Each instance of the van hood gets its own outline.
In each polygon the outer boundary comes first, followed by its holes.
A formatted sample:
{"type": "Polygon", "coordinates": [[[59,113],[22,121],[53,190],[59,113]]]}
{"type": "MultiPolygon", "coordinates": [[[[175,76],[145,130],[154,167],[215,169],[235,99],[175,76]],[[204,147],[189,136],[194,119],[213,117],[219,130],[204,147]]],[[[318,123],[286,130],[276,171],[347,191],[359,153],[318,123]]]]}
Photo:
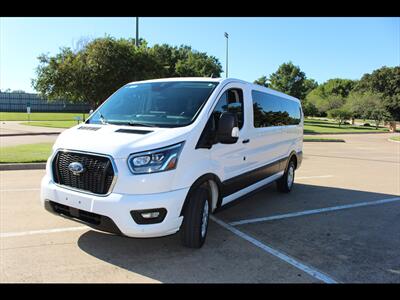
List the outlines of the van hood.
{"type": "Polygon", "coordinates": [[[52,150],[62,149],[75,150],[110,155],[115,159],[125,159],[132,153],[151,150],[175,144],[184,141],[191,126],[172,128],[163,128],[131,126],[124,126],[109,124],[105,125],[91,124],[81,124],[73,127],[62,132],[57,139],[52,150]]]}

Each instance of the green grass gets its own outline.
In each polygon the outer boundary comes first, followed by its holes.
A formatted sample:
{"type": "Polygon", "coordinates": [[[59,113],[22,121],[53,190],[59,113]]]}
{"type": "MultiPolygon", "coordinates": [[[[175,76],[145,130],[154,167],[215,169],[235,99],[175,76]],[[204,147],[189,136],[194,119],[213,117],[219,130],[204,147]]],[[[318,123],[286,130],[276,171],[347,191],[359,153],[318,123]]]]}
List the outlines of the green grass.
{"type": "Polygon", "coordinates": [[[51,153],[52,143],[40,143],[38,144],[27,144],[15,146],[3,147],[0,148],[0,163],[20,163],[41,162],[45,162],[51,153]]]}
{"type": "Polygon", "coordinates": [[[393,136],[395,137],[391,137],[390,140],[399,141],[400,141],[400,136],[393,136]]]}
{"type": "Polygon", "coordinates": [[[22,122],[21,124],[25,125],[34,126],[46,127],[59,128],[69,128],[73,126],[77,125],[77,121],[35,121],[33,122],[22,122]]]}
{"type": "MultiPolygon", "coordinates": [[[[58,113],[34,112],[30,114],[30,120],[35,121],[74,121],[74,117],[78,116],[82,118],[84,114],[80,113],[58,113]]],[[[0,121],[28,121],[28,114],[24,112],[0,112],[0,121]]],[[[85,114],[85,120],[88,116],[88,114],[85,114]]]]}
{"type": "Polygon", "coordinates": [[[344,142],[346,141],[342,139],[332,138],[318,138],[306,137],[306,135],[303,139],[304,142],[344,142]]]}
{"type": "Polygon", "coordinates": [[[344,133],[362,133],[371,132],[369,133],[378,132],[388,132],[388,129],[384,127],[380,127],[376,130],[374,126],[370,126],[372,127],[366,126],[342,125],[340,126],[332,120],[327,120],[329,121],[318,119],[304,119],[304,133],[315,134],[332,134],[339,133],[337,134],[344,133]]]}

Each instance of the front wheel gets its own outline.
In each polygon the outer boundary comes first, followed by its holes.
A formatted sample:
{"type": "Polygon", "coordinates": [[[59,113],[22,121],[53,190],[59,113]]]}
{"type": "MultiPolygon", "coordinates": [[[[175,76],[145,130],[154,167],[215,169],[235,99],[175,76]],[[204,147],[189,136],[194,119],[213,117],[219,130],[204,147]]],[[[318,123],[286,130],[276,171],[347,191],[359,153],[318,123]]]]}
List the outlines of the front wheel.
{"type": "Polygon", "coordinates": [[[208,189],[204,187],[200,187],[193,191],[189,197],[187,205],[184,212],[184,217],[180,232],[182,244],[187,247],[194,248],[201,248],[205,241],[207,233],[209,219],[210,207],[209,202],[209,196],[208,189]]]}
{"type": "Polygon", "coordinates": [[[286,170],[284,174],[281,178],[277,180],[277,187],[279,191],[285,193],[289,193],[291,190],[293,186],[295,174],[295,169],[296,169],[294,160],[290,160],[290,161],[286,170]]]}

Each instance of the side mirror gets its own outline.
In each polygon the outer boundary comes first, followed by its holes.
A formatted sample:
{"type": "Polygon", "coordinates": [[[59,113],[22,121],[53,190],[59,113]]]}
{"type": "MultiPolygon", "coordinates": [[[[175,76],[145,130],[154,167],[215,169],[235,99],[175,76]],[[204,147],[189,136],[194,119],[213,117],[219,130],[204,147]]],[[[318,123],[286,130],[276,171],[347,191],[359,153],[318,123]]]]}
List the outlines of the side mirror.
{"type": "Polygon", "coordinates": [[[226,112],[225,112],[221,114],[221,115],[218,122],[218,128],[216,133],[217,141],[223,144],[231,144],[236,143],[239,137],[239,132],[237,115],[232,113],[226,112]]]}

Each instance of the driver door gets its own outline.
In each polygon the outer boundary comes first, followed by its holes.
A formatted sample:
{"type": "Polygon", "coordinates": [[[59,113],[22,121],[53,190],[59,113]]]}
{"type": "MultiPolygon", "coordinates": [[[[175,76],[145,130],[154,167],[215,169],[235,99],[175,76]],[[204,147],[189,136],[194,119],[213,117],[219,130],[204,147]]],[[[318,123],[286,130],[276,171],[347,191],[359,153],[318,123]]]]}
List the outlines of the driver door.
{"type": "Polygon", "coordinates": [[[249,131],[247,117],[247,108],[249,99],[246,99],[245,87],[241,84],[235,84],[231,83],[221,93],[214,108],[212,113],[217,121],[222,112],[229,112],[234,113],[238,116],[239,137],[236,143],[232,144],[224,144],[218,143],[213,145],[211,149],[211,159],[216,161],[217,165],[221,166],[223,174],[221,180],[223,182],[232,178],[239,176],[251,168],[251,165],[247,159],[247,154],[249,151],[248,135],[249,131]]]}

